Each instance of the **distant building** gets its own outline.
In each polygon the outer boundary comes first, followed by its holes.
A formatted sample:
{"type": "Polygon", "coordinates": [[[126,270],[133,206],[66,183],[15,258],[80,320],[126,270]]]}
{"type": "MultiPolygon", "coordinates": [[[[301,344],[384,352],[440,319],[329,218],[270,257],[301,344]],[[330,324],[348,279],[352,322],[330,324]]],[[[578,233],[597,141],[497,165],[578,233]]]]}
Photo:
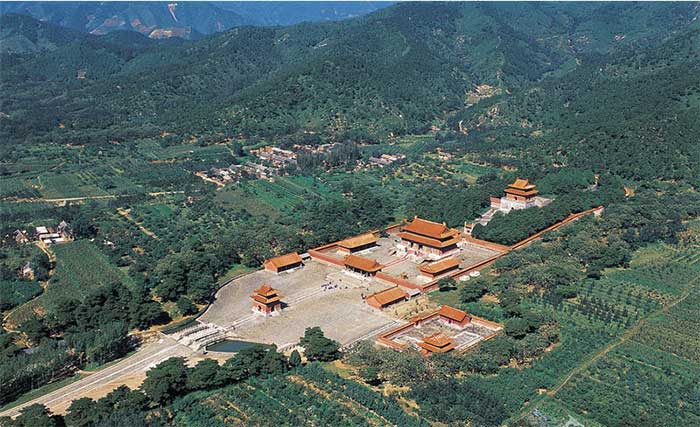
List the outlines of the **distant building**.
{"type": "Polygon", "coordinates": [[[14,236],[16,243],[21,244],[25,244],[29,242],[30,240],[25,231],[19,230],[15,230],[14,235],[14,236]]]}
{"type": "Polygon", "coordinates": [[[398,235],[401,240],[397,247],[399,251],[405,252],[419,256],[425,256],[431,259],[440,259],[458,250],[458,243],[462,240],[458,230],[449,228],[445,223],[439,223],[426,220],[415,217],[408,225],[404,226],[402,230],[398,235]]]}
{"type": "Polygon", "coordinates": [[[388,154],[383,154],[378,157],[371,157],[367,160],[370,166],[374,166],[383,167],[391,164],[399,160],[402,160],[406,158],[406,156],[402,154],[394,154],[396,155],[388,154]]]}
{"type": "Polygon", "coordinates": [[[416,345],[421,348],[421,353],[428,355],[434,353],[444,353],[453,350],[456,346],[454,340],[441,332],[438,332],[434,334],[423,338],[423,341],[418,342],[416,345]]]}
{"type": "Polygon", "coordinates": [[[23,279],[28,280],[34,280],[35,274],[35,273],[32,266],[31,267],[31,263],[27,262],[22,268],[20,273],[20,277],[23,279]]]}
{"type": "MultiPolygon", "coordinates": [[[[552,199],[540,197],[536,185],[525,179],[518,178],[505,189],[505,195],[502,197],[490,197],[490,209],[474,221],[474,222],[485,226],[493,217],[498,212],[506,214],[513,210],[521,210],[536,207],[542,207],[552,202],[552,199]]],[[[465,233],[470,235],[473,227],[467,227],[465,224],[465,233]]]]}
{"type": "Polygon", "coordinates": [[[508,186],[505,191],[506,195],[500,199],[500,207],[503,210],[518,209],[526,209],[536,206],[535,197],[539,194],[535,184],[530,183],[529,180],[517,178],[515,181],[508,186]]]}

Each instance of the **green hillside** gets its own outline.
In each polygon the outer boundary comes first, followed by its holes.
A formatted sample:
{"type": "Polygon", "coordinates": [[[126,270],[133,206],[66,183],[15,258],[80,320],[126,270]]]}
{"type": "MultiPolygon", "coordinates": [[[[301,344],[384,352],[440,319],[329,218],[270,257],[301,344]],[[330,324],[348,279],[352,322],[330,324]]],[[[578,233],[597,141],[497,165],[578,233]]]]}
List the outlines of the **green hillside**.
{"type": "MultiPolygon", "coordinates": [[[[120,49],[84,40],[55,52],[50,58],[32,55],[12,56],[1,89],[3,118],[0,135],[11,141],[30,129],[34,139],[75,140],[104,143],[106,130],[111,138],[125,138],[129,135],[153,135],[165,130],[179,135],[268,136],[310,132],[363,139],[426,131],[462,107],[474,85],[488,84],[501,91],[516,91],[551,74],[557,76],[575,68],[580,55],[595,52],[609,52],[656,44],[688,28],[697,12],[691,4],[657,5],[565,5],[417,4],[399,4],[361,18],[335,23],[306,24],[277,28],[239,28],[186,45],[140,49],[111,40],[120,49]],[[613,8],[617,18],[604,18],[613,8]]],[[[66,38],[59,29],[46,25],[57,40],[66,38]]],[[[6,21],[20,18],[7,16],[6,21]]]]}

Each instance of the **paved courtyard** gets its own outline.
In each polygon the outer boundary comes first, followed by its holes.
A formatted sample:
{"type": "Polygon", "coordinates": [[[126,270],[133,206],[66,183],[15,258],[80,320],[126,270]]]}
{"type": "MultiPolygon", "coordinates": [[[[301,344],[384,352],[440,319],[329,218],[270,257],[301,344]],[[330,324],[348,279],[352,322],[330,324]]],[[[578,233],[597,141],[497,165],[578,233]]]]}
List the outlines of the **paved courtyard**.
{"type": "MultiPolygon", "coordinates": [[[[412,257],[401,256],[397,254],[396,246],[400,239],[394,235],[380,238],[375,247],[355,253],[362,257],[374,260],[385,266],[381,271],[397,278],[403,278],[415,283],[420,284],[428,282],[432,280],[420,274],[419,267],[430,263],[433,261],[423,260],[417,260],[412,257]]],[[[460,249],[450,256],[460,260],[460,268],[465,268],[491,257],[499,253],[497,250],[471,243],[464,242],[460,249]]],[[[324,254],[332,256],[341,260],[347,255],[333,246],[322,251],[324,254]]]]}
{"type": "Polygon", "coordinates": [[[327,265],[315,260],[307,260],[303,268],[277,275],[263,270],[254,272],[231,282],[218,292],[215,301],[206,313],[200,318],[201,322],[211,323],[226,328],[231,337],[258,342],[271,343],[281,346],[298,342],[307,327],[320,326],[327,335],[343,344],[348,344],[386,326],[396,323],[393,319],[373,309],[365,304],[362,297],[384,289],[390,285],[370,279],[362,279],[344,272],[338,267],[327,265]],[[252,314],[250,294],[262,284],[268,284],[279,291],[286,306],[279,315],[266,317],[252,314]]]}

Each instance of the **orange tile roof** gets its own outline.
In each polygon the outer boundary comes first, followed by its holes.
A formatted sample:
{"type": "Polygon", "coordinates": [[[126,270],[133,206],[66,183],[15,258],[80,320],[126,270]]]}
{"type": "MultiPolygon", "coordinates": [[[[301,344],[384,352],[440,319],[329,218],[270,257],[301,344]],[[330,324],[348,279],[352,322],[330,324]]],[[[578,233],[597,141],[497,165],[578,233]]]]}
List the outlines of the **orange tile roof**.
{"type": "Polygon", "coordinates": [[[386,306],[408,297],[408,294],[399,287],[397,286],[372,294],[366,298],[372,298],[379,303],[380,306],[386,306]]]}
{"type": "Polygon", "coordinates": [[[511,194],[522,196],[533,196],[539,193],[537,189],[524,190],[507,188],[504,193],[511,194]]]}
{"type": "Polygon", "coordinates": [[[469,314],[465,312],[454,308],[449,306],[443,305],[439,311],[438,310],[438,315],[442,316],[447,318],[458,322],[462,322],[469,314]]]}
{"type": "Polygon", "coordinates": [[[253,292],[259,295],[266,296],[275,295],[277,292],[277,290],[273,288],[268,284],[264,284],[259,288],[257,289],[253,292]]]}
{"type": "Polygon", "coordinates": [[[256,301],[263,304],[269,304],[280,301],[282,297],[281,295],[277,295],[270,297],[266,297],[256,294],[252,294],[251,298],[256,301]]]}
{"type": "Polygon", "coordinates": [[[452,230],[443,223],[439,223],[422,219],[417,217],[415,217],[409,224],[403,227],[403,231],[414,233],[437,239],[443,239],[454,235],[455,230],[452,230]]]}
{"type": "Polygon", "coordinates": [[[287,254],[276,257],[271,258],[265,261],[265,263],[269,263],[278,268],[283,268],[292,265],[297,264],[302,262],[301,258],[296,251],[291,253],[287,254]]]}
{"type": "Polygon", "coordinates": [[[510,189],[511,188],[522,190],[530,190],[535,188],[537,186],[534,184],[530,183],[528,179],[522,179],[518,177],[514,182],[509,185],[510,189]]]}
{"type": "Polygon", "coordinates": [[[344,265],[350,267],[361,270],[367,272],[376,272],[385,267],[374,260],[354,255],[349,255],[344,258],[344,265]]]}
{"type": "Polygon", "coordinates": [[[433,263],[419,267],[419,270],[422,272],[432,274],[439,274],[439,273],[459,266],[459,260],[454,258],[448,258],[437,262],[433,263]]]}
{"type": "Polygon", "coordinates": [[[423,338],[423,341],[416,344],[423,349],[429,352],[434,353],[439,353],[446,352],[455,348],[456,346],[455,342],[450,338],[445,335],[441,332],[437,333],[423,338]]]}
{"type": "Polygon", "coordinates": [[[339,246],[350,249],[359,247],[375,243],[379,240],[373,233],[368,233],[353,237],[343,240],[338,243],[339,246]]]}
{"type": "Polygon", "coordinates": [[[400,238],[421,244],[437,248],[442,248],[450,246],[458,243],[460,239],[458,235],[448,240],[443,241],[411,233],[402,232],[397,234],[400,238]]]}

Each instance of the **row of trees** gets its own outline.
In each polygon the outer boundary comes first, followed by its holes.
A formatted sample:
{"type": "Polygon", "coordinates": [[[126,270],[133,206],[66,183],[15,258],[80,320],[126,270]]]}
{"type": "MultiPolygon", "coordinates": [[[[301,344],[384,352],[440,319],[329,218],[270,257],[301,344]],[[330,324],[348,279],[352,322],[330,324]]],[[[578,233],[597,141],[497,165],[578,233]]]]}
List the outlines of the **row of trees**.
{"type": "MultiPolygon", "coordinates": [[[[132,390],[125,386],[121,386],[103,398],[96,401],[89,398],[80,398],[72,403],[65,417],[51,415],[42,405],[33,405],[23,409],[21,415],[14,420],[0,419],[0,425],[17,427],[58,426],[64,425],[80,427],[97,426],[132,426],[137,427],[151,423],[162,425],[169,423],[171,415],[162,410],[178,398],[196,391],[216,389],[257,377],[281,376],[290,370],[302,366],[302,359],[298,351],[293,351],[289,358],[277,352],[275,346],[255,344],[238,352],[222,365],[212,359],[202,360],[192,367],[187,367],[185,359],[176,357],[168,359],[149,370],[139,390],[132,390]]],[[[319,327],[307,329],[300,343],[303,347],[307,361],[331,361],[340,356],[338,343],[325,337],[319,327]]]]}

